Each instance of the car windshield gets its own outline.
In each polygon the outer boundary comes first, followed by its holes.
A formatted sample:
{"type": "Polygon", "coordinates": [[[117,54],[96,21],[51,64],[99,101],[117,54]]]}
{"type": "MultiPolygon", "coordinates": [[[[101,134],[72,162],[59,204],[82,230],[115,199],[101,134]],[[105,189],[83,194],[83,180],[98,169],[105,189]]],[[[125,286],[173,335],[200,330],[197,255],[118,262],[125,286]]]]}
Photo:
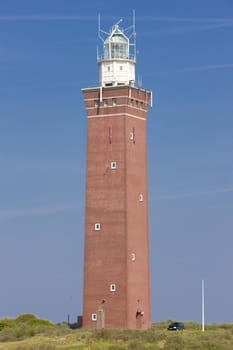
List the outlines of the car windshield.
{"type": "Polygon", "coordinates": [[[181,322],[174,322],[172,323],[168,326],[175,327],[182,327],[185,325],[181,322]]]}

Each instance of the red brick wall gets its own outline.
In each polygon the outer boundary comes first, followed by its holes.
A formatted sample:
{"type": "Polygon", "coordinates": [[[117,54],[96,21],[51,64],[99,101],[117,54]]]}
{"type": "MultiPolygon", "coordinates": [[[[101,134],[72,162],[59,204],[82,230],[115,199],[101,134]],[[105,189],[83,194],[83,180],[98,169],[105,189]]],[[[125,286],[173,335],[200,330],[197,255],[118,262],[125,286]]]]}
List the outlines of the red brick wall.
{"type": "Polygon", "coordinates": [[[139,309],[144,312],[141,322],[142,328],[148,328],[150,324],[149,264],[148,247],[147,169],[146,158],[146,113],[150,99],[150,92],[126,86],[114,88],[103,88],[101,93],[99,88],[83,90],[88,119],[87,140],[86,185],[85,249],[84,264],[83,319],[83,326],[88,327],[95,326],[96,322],[91,320],[91,314],[96,312],[102,300],[106,300],[101,306],[105,311],[105,327],[137,328],[136,313],[139,309]],[[95,231],[95,223],[101,223],[101,231],[95,231]],[[116,284],[116,292],[110,292],[110,287],[112,283],[116,284]],[[99,108],[95,108],[95,102],[102,95],[99,108]],[[111,167],[111,161],[117,162],[117,167],[114,171],[111,167]],[[117,98],[117,105],[113,106],[113,98],[117,98]],[[108,106],[104,107],[104,99],[108,99],[108,106]],[[139,194],[143,194],[143,202],[139,201],[139,194]],[[131,256],[133,252],[136,258],[133,262],[131,256]],[[130,133],[134,134],[134,139],[130,140],[130,133]]]}

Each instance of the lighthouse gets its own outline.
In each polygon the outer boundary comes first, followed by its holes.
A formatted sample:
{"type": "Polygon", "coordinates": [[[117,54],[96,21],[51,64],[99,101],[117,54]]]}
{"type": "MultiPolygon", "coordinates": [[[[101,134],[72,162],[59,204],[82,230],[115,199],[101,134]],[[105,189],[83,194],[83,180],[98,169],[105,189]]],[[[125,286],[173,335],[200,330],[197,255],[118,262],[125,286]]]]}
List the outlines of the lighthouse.
{"type": "Polygon", "coordinates": [[[150,289],[149,266],[148,209],[146,130],[147,111],[151,103],[151,92],[138,86],[135,81],[136,47],[135,24],[127,29],[121,28],[122,20],[119,20],[107,33],[99,28],[99,36],[102,41],[102,48],[97,57],[99,76],[98,87],[82,88],[87,117],[86,179],[85,216],[83,312],[83,327],[114,328],[145,329],[150,328],[150,289]]]}

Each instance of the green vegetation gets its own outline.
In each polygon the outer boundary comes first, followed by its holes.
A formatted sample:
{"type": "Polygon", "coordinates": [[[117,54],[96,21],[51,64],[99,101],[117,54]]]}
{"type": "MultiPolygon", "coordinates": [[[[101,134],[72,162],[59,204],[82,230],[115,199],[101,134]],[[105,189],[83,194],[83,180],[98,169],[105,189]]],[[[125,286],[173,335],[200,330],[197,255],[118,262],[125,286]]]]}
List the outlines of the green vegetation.
{"type": "Polygon", "coordinates": [[[232,350],[233,346],[233,324],[215,324],[207,325],[205,333],[201,332],[201,325],[194,322],[185,322],[186,330],[179,332],[167,331],[166,328],[171,320],[164,322],[154,323],[151,329],[144,331],[116,329],[104,329],[100,330],[92,329],[80,329],[72,330],[65,324],[56,325],[46,320],[42,320],[31,314],[26,314],[13,318],[6,318],[0,321],[0,350],[232,350]]]}

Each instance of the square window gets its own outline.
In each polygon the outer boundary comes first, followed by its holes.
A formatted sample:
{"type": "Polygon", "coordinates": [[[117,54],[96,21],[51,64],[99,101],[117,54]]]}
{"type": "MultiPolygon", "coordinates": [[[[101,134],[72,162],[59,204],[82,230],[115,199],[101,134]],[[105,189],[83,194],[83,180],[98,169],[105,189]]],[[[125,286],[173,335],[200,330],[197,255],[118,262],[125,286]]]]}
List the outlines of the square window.
{"type": "Polygon", "coordinates": [[[143,194],[139,194],[139,201],[142,202],[143,200],[143,194]]]}
{"type": "Polygon", "coordinates": [[[115,106],[117,105],[117,98],[113,98],[112,101],[112,105],[115,106]]]}
{"type": "Polygon", "coordinates": [[[91,317],[92,321],[96,321],[97,319],[97,314],[96,313],[92,313],[91,317]]]}
{"type": "Polygon", "coordinates": [[[110,290],[111,292],[115,292],[116,290],[116,285],[114,284],[110,284],[110,290]]]}
{"type": "Polygon", "coordinates": [[[111,169],[116,169],[117,167],[117,163],[115,162],[111,162],[111,169]]]}
{"type": "Polygon", "coordinates": [[[95,226],[95,230],[98,231],[99,231],[101,227],[100,223],[96,223],[95,226]]]}
{"type": "Polygon", "coordinates": [[[107,107],[108,105],[108,100],[106,99],[103,100],[104,104],[104,107],[107,107]]]}

